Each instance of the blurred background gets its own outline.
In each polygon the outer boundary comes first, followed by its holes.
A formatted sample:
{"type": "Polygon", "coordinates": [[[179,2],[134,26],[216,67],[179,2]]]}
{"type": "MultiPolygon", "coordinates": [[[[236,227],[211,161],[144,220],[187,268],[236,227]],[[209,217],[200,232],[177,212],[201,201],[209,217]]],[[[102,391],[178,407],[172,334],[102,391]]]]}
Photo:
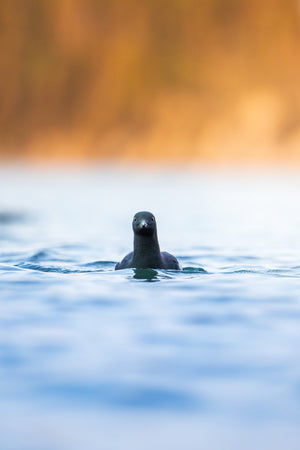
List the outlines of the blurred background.
{"type": "Polygon", "coordinates": [[[96,160],[174,162],[190,161],[227,163],[254,162],[291,162],[300,161],[300,0],[123,0],[1,0],[0,7],[1,78],[0,83],[0,153],[2,160],[9,159],[41,161],[96,160]]]}

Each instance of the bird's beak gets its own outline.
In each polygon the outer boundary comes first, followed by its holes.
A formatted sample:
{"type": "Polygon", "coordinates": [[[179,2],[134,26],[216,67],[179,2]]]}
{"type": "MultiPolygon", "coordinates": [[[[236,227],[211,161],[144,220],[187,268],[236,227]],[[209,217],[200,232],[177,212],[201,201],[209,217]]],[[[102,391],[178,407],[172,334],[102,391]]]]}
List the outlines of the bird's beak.
{"type": "Polygon", "coordinates": [[[140,229],[144,228],[148,228],[149,225],[148,224],[145,220],[142,220],[139,225],[139,228],[142,228],[140,229]]]}

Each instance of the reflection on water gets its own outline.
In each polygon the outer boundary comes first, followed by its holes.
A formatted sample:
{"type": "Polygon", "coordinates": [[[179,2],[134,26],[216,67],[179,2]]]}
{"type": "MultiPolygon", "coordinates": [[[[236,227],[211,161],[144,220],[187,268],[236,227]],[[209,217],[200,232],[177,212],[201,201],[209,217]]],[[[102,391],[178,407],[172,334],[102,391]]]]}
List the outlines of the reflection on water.
{"type": "Polygon", "coordinates": [[[0,191],[6,193],[0,201],[0,211],[11,211],[12,216],[22,210],[35,220],[0,220],[0,284],[1,294],[0,337],[0,427],[2,447],[6,449],[73,449],[91,448],[112,449],[197,449],[201,448],[220,449],[295,449],[299,447],[300,382],[299,373],[300,303],[299,299],[300,277],[300,211],[297,206],[300,184],[297,174],[237,174],[203,173],[184,175],[180,173],[135,173],[98,170],[56,174],[38,174],[6,170],[0,176],[0,191]],[[152,210],[157,218],[161,248],[178,256],[183,271],[145,270],[114,270],[115,262],[132,249],[131,219],[134,213],[143,209],[152,210]]]}
{"type": "Polygon", "coordinates": [[[150,269],[134,269],[134,278],[137,279],[152,281],[159,280],[158,276],[158,272],[159,271],[148,268],[150,269]]]}

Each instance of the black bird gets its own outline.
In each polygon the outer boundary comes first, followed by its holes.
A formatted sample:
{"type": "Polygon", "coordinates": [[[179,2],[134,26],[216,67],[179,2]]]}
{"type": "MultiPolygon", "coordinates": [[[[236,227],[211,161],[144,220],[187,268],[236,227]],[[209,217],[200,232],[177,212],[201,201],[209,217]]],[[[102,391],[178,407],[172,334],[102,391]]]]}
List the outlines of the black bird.
{"type": "Polygon", "coordinates": [[[134,251],[125,256],[123,260],[115,266],[115,270],[130,268],[140,268],[144,269],[148,268],[157,269],[164,269],[181,270],[177,259],[172,255],[166,252],[161,252],[160,249],[158,240],[156,223],[154,215],[150,212],[142,211],[135,214],[132,224],[134,235],[134,251]]]}

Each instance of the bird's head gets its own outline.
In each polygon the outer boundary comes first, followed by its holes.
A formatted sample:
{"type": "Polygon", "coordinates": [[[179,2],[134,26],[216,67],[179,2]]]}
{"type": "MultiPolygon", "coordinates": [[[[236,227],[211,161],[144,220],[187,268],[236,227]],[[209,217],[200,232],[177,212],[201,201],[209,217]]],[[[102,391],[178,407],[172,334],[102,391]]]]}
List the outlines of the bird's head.
{"type": "Polygon", "coordinates": [[[151,213],[146,211],[142,211],[135,214],[132,224],[133,230],[135,234],[148,236],[152,235],[157,232],[156,231],[156,223],[154,215],[151,213]]]}

